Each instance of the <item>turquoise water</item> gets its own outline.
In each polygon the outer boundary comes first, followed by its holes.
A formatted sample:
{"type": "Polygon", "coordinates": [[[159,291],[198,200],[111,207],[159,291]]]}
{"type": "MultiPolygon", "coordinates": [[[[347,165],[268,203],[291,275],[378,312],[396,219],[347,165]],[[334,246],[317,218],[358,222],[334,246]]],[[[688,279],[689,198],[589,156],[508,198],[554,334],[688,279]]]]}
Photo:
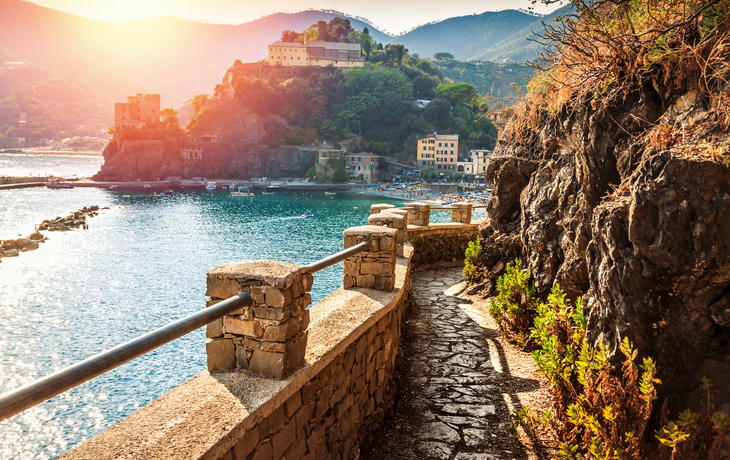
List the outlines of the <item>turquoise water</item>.
{"type": "MultiPolygon", "coordinates": [[[[333,197],[318,193],[233,198],[224,192],[187,192],[165,197],[89,188],[58,190],[33,188],[0,191],[0,240],[30,234],[35,224],[90,205],[109,206],[101,215],[88,220],[89,230],[47,234],[51,239],[35,251],[23,253],[17,258],[4,258],[0,264],[0,394],[13,389],[198,310],[205,306],[205,272],[227,262],[261,258],[308,264],[342,249],[342,231],[350,226],[366,224],[370,204],[387,200],[340,193],[333,197]],[[307,208],[317,215],[313,220],[297,217],[307,208]]],[[[105,429],[205,369],[205,332],[201,329],[6,421],[0,422],[0,458],[37,459],[54,458],[105,429]]],[[[316,274],[312,295],[315,303],[341,285],[342,269],[340,263],[316,274]]]]}
{"type": "Polygon", "coordinates": [[[49,175],[69,178],[76,177],[90,177],[98,172],[103,162],[103,157],[99,156],[46,155],[26,154],[17,153],[11,154],[0,153],[0,177],[48,176],[49,175]]]}

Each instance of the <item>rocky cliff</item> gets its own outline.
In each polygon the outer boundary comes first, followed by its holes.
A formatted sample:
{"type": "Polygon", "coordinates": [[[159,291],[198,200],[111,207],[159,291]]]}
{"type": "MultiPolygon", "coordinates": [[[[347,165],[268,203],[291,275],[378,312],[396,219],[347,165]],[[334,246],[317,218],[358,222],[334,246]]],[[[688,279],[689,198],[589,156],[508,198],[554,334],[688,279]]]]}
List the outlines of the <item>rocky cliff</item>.
{"type": "MultiPolygon", "coordinates": [[[[198,176],[223,178],[302,176],[316,163],[316,153],[278,144],[274,140],[279,139],[289,130],[285,122],[274,116],[263,117],[243,111],[239,112],[218,108],[221,117],[211,117],[216,123],[198,128],[198,134],[221,134],[223,141],[219,143],[198,144],[203,150],[202,160],[184,160],[179,151],[183,147],[192,147],[193,141],[183,136],[164,140],[135,140],[123,138],[111,141],[104,150],[104,166],[93,179],[103,181],[124,181],[147,180],[177,176],[189,178],[198,176]]],[[[152,134],[148,137],[159,137],[152,134]]]]}
{"type": "Polygon", "coordinates": [[[719,404],[730,402],[730,170],[725,166],[730,140],[726,135],[727,114],[719,103],[729,92],[727,58],[724,54],[709,84],[699,86],[697,78],[670,78],[659,69],[653,76],[604,95],[592,90],[577,92],[555,104],[560,89],[528,95],[517,110],[517,115],[501,134],[487,178],[495,184],[494,197],[488,208],[489,220],[479,229],[487,245],[481,260],[486,271],[481,287],[493,293],[495,279],[505,264],[520,256],[533,273],[536,288],[544,296],[557,282],[573,299],[582,295],[590,339],[606,341],[615,357],[620,342],[627,336],[643,355],[656,358],[663,384],[658,388],[674,408],[698,402],[698,388],[703,375],[709,376],[718,391],[719,404]]]}

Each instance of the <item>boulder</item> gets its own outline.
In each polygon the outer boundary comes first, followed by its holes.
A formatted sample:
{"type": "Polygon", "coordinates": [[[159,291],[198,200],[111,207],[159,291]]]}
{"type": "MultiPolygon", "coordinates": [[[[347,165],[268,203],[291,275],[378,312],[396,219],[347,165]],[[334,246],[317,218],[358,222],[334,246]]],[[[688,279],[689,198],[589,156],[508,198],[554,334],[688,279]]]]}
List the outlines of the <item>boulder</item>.
{"type": "Polygon", "coordinates": [[[16,249],[10,249],[4,251],[4,257],[18,257],[19,255],[19,251],[16,249]]]}
{"type": "Polygon", "coordinates": [[[44,238],[44,237],[41,233],[37,232],[33,233],[28,237],[28,238],[35,241],[43,240],[44,238]]]}

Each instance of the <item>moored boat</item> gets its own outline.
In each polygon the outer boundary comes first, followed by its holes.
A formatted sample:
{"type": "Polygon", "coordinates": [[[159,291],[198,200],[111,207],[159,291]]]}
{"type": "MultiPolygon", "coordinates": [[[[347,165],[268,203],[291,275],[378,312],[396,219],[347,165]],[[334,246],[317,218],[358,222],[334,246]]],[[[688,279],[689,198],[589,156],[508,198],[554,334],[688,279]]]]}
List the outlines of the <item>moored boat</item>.
{"type": "Polygon", "coordinates": [[[47,188],[66,189],[74,188],[73,184],[72,184],[65,182],[56,181],[52,181],[46,184],[47,188]]]}
{"type": "Polygon", "coordinates": [[[211,191],[217,190],[216,189],[216,183],[214,182],[208,182],[206,185],[206,190],[211,191]]]}
{"type": "Polygon", "coordinates": [[[253,197],[254,195],[252,192],[248,191],[231,191],[231,196],[238,197],[253,197]]]}

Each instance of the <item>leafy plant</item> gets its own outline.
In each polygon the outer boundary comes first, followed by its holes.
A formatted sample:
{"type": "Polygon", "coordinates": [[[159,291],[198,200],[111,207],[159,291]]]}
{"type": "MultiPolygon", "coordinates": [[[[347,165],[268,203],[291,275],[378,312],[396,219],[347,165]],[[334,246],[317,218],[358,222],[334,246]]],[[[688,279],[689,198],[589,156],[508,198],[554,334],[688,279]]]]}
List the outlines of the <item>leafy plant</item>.
{"type": "Polygon", "coordinates": [[[465,278],[469,280],[470,282],[477,271],[477,264],[480,256],[482,252],[482,248],[480,239],[479,237],[474,241],[470,241],[467,248],[465,252],[466,259],[465,260],[465,265],[463,269],[463,273],[465,278]]]}
{"type": "Polygon", "coordinates": [[[530,282],[531,274],[529,270],[522,270],[522,261],[518,259],[512,264],[507,264],[505,274],[497,280],[498,296],[491,301],[490,313],[507,338],[523,346],[535,315],[538,299],[534,288],[530,282]]]}
{"type": "Polygon", "coordinates": [[[538,306],[532,334],[541,347],[532,353],[539,371],[549,379],[555,398],[555,415],[539,417],[523,411],[515,415],[513,423],[522,425],[530,433],[536,433],[535,424],[538,423],[551,429],[561,441],[558,449],[563,458],[630,459],[646,458],[645,432],[656,396],[654,385],[661,382],[655,378],[656,368],[651,358],[644,358],[640,369],[635,363],[638,354],[626,338],[619,347],[625,357],[620,376],[614,374],[605,343],[601,342],[595,348],[585,337],[586,321],[581,311],[581,300],[577,299],[575,307],[567,300],[564,293],[557,284],[548,296],[548,302],[538,306]]]}

